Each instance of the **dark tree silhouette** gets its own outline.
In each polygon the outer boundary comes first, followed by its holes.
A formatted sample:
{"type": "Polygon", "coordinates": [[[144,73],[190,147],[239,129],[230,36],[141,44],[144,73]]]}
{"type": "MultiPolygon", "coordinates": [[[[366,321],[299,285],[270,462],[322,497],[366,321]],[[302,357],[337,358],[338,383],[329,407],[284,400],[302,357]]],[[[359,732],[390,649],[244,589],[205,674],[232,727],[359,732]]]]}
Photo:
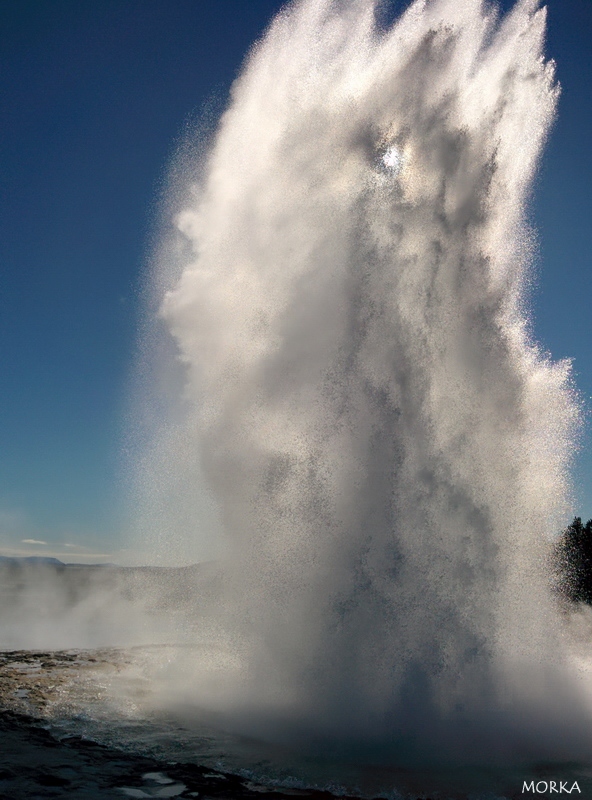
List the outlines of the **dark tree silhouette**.
{"type": "Polygon", "coordinates": [[[583,525],[580,517],[575,517],[573,521],[562,534],[555,548],[555,569],[557,576],[558,589],[567,599],[573,602],[584,602],[592,605],[592,519],[583,525]]]}

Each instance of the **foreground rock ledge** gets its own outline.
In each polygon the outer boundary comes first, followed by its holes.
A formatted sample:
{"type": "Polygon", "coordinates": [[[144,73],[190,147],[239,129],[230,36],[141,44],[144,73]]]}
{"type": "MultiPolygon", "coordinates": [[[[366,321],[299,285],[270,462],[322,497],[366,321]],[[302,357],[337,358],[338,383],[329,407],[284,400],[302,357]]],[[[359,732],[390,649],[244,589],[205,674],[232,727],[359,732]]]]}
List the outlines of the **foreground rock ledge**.
{"type": "Polygon", "coordinates": [[[153,797],[201,798],[201,800],[248,800],[265,796],[266,800],[298,797],[313,800],[335,800],[334,796],[325,791],[280,790],[254,784],[240,777],[193,765],[165,762],[119,751],[79,737],[70,737],[59,740],[41,726],[44,721],[9,711],[0,711],[0,800],[34,800],[54,797],[81,800],[95,800],[153,797]]]}

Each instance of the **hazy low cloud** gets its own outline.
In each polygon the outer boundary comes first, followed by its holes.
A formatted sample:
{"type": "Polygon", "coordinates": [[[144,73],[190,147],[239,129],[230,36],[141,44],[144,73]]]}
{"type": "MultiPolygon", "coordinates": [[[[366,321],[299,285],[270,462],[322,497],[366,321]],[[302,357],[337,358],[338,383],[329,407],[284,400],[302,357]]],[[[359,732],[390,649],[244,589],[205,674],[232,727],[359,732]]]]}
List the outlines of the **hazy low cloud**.
{"type": "Polygon", "coordinates": [[[45,541],[33,539],[22,539],[21,542],[25,544],[36,545],[46,545],[49,544],[45,541]]]}

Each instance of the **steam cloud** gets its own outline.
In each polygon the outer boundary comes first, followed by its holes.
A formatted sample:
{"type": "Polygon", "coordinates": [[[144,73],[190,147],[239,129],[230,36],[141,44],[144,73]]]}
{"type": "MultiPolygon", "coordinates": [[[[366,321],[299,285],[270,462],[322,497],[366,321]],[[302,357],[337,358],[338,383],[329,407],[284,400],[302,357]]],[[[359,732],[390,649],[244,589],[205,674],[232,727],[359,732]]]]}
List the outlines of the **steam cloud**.
{"type": "Polygon", "coordinates": [[[519,739],[528,751],[560,751],[554,731],[574,706],[559,653],[555,616],[544,573],[548,536],[562,525],[569,490],[568,463],[580,418],[566,363],[552,363],[531,340],[524,303],[534,238],[525,221],[525,204],[558,98],[552,62],[543,60],[545,13],[534,0],[521,0],[503,19],[479,0],[416,0],[389,29],[379,28],[373,0],[306,0],[285,7],[251,53],[200,168],[188,159],[180,171],[179,186],[202,170],[176,217],[179,233],[154,273],[155,294],[167,288],[159,311],[177,346],[184,382],[181,400],[156,428],[139,477],[145,514],[195,534],[204,482],[213,496],[229,546],[222,620],[240,660],[240,675],[206,698],[195,667],[195,701],[224,709],[238,726],[293,741],[303,732],[321,742],[367,743],[422,758],[435,745],[449,754],[507,755],[519,739]]]}

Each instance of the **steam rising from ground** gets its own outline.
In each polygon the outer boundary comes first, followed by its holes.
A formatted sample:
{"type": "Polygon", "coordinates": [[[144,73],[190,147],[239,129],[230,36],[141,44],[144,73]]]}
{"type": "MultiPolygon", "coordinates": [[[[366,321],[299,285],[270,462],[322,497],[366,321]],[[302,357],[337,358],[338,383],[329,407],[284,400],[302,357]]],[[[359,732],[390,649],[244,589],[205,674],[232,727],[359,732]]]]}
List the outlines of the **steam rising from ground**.
{"type": "Polygon", "coordinates": [[[17,562],[0,564],[0,646],[1,650],[112,647],[129,647],[159,644],[180,644],[195,640],[195,627],[203,631],[204,625],[201,615],[206,604],[219,595],[219,569],[210,564],[175,569],[161,568],[120,568],[108,566],[34,564],[17,562]]]}
{"type": "Polygon", "coordinates": [[[229,545],[225,599],[220,617],[242,666],[218,691],[203,689],[198,666],[192,679],[195,702],[226,711],[239,727],[289,739],[305,733],[327,743],[342,740],[379,746],[384,756],[421,757],[434,746],[464,758],[496,755],[561,752],[551,741],[562,718],[573,728],[572,699],[558,654],[555,619],[544,573],[548,536],[562,527],[568,489],[567,466],[579,417],[566,363],[551,363],[530,340],[523,303],[533,242],[525,220],[525,202],[556,105],[553,65],[542,56],[546,12],[532,0],[522,0],[502,19],[478,0],[416,0],[389,30],[377,29],[372,0],[308,0],[286,7],[251,53],[201,168],[202,176],[177,212],[178,239],[171,238],[153,281],[164,293],[160,313],[178,348],[184,389],[155,428],[139,478],[142,526],[152,516],[173,539],[179,526],[198,540],[202,483],[211,491],[229,545]]]}

